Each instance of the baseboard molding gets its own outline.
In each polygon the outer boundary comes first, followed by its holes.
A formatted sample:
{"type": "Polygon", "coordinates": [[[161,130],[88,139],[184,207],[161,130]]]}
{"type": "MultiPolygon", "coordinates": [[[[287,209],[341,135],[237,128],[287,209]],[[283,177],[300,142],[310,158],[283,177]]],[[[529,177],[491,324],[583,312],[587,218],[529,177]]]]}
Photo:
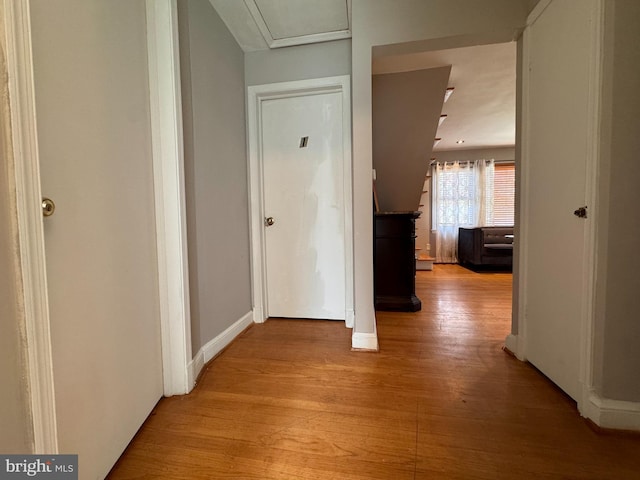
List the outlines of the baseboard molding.
{"type": "Polygon", "coordinates": [[[375,351],[379,351],[378,338],[376,333],[360,333],[356,332],[352,334],[352,349],[354,350],[375,351]]]}
{"type": "Polygon", "coordinates": [[[258,324],[265,323],[266,319],[263,313],[262,308],[254,307],[253,312],[253,322],[258,324]]]}
{"type": "Polygon", "coordinates": [[[346,312],[345,326],[348,328],[352,328],[354,327],[355,313],[353,309],[347,309],[346,312]]]}
{"type": "Polygon", "coordinates": [[[195,386],[195,382],[205,364],[215,357],[237,337],[241,333],[254,322],[254,312],[250,311],[220,334],[203,346],[198,352],[188,366],[189,384],[191,387],[195,386]]]}
{"type": "Polygon", "coordinates": [[[582,409],[582,415],[592,421],[599,427],[607,429],[611,429],[640,432],[640,402],[631,402],[615,400],[603,398],[594,392],[591,392],[582,409]]]}
{"type": "Polygon", "coordinates": [[[505,339],[505,348],[511,352],[515,357],[524,362],[526,359],[520,350],[521,350],[519,336],[513,334],[509,334],[505,339]]]}

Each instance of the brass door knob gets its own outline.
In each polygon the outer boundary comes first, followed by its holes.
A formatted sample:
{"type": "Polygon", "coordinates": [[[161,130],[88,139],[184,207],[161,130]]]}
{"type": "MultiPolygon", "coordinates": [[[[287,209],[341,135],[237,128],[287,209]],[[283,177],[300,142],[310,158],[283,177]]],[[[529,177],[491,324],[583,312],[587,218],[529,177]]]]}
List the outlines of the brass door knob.
{"type": "Polygon", "coordinates": [[[264,222],[265,224],[265,226],[272,226],[275,222],[273,217],[266,217],[264,222]]]}
{"type": "Polygon", "coordinates": [[[42,205],[43,215],[46,217],[50,216],[54,213],[55,209],[55,204],[51,199],[47,198],[43,198],[42,201],[42,205]]]}

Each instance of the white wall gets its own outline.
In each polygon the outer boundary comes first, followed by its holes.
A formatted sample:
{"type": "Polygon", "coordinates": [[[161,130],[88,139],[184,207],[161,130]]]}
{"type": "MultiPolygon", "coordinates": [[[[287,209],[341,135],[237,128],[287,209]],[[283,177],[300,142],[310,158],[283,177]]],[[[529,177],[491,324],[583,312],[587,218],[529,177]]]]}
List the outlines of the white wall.
{"type": "Polygon", "coordinates": [[[375,333],[375,313],[373,307],[372,229],[371,184],[372,153],[371,72],[372,47],[394,44],[385,51],[377,49],[382,54],[396,53],[403,47],[402,42],[410,42],[405,45],[413,51],[426,48],[430,40],[447,38],[447,41],[431,42],[432,48],[437,48],[512,41],[524,25],[530,4],[527,0],[489,0],[481,2],[474,0],[432,0],[428,2],[417,0],[406,0],[402,2],[391,0],[352,0],[353,33],[352,42],[353,153],[354,169],[355,292],[356,319],[354,332],[375,333]]]}
{"type": "Polygon", "coordinates": [[[251,310],[251,290],[246,145],[244,69],[244,54],[225,25],[207,0],[180,0],[178,4],[183,108],[188,239],[192,329],[192,347],[194,354],[251,310]]]}
{"type": "Polygon", "coordinates": [[[640,202],[640,163],[637,156],[640,151],[640,138],[637,127],[640,114],[640,47],[640,3],[635,0],[606,0],[604,79],[602,109],[602,141],[599,195],[598,256],[596,306],[596,364],[595,385],[602,397],[618,400],[640,402],[640,320],[640,296],[638,292],[640,265],[639,243],[640,235],[640,216],[636,210],[640,202]]]}
{"type": "Polygon", "coordinates": [[[5,46],[3,8],[0,3],[0,155],[2,159],[0,166],[0,273],[0,342],[0,351],[2,355],[0,362],[0,452],[8,454],[30,453],[33,449],[26,369],[26,349],[24,333],[24,320],[20,299],[21,278],[19,268],[14,168],[11,150],[11,129],[9,112],[6,69],[6,51],[5,46]]]}
{"type": "Polygon", "coordinates": [[[245,81],[247,86],[289,81],[310,79],[351,74],[351,39],[335,41],[252,52],[245,53],[245,81]]]}

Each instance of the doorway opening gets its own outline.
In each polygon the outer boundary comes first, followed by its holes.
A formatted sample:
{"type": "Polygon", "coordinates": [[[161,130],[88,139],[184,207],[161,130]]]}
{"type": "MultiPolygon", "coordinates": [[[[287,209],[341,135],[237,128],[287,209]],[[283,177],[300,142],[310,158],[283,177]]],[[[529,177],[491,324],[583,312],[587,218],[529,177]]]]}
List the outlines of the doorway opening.
{"type": "MultiPolygon", "coordinates": [[[[471,45],[452,38],[446,48],[441,47],[448,42],[441,39],[437,49],[430,49],[427,41],[423,51],[415,52],[414,45],[386,47],[374,47],[372,56],[373,94],[373,161],[376,174],[376,190],[381,211],[396,208],[395,192],[402,191],[408,202],[401,209],[419,211],[420,215],[416,221],[415,242],[418,278],[427,278],[434,263],[460,263],[457,249],[459,227],[498,226],[503,239],[499,244],[501,249],[495,257],[488,257],[489,264],[477,270],[517,272],[517,254],[514,242],[518,230],[516,181],[519,156],[516,128],[517,78],[519,51],[517,42],[471,45]],[[412,112],[402,120],[402,111],[385,118],[379,113],[393,111],[388,108],[376,108],[376,102],[389,103],[389,94],[375,85],[383,84],[385,89],[394,82],[400,95],[412,97],[423,103],[423,108],[411,107],[412,112]],[[405,131],[418,121],[425,125],[421,137],[412,136],[422,144],[414,159],[400,158],[385,154],[384,150],[405,149],[409,136],[398,126],[398,122],[408,122],[405,131]],[[440,180],[440,195],[436,195],[438,187],[436,170],[447,172],[456,185],[440,180]],[[451,193],[448,189],[464,190],[467,199],[446,197],[451,193]],[[452,220],[445,231],[439,230],[446,214],[452,220]],[[393,138],[388,132],[392,123],[399,133],[393,138]],[[388,174],[393,169],[403,171],[403,177],[388,174]],[[420,82],[412,82],[410,75],[421,76],[420,82]],[[454,166],[461,174],[449,174],[454,166]],[[445,83],[438,83],[438,77],[445,76],[445,83]],[[505,194],[510,205],[504,210],[505,194]],[[446,211],[460,206],[460,210],[446,211]]],[[[517,303],[517,283],[511,287],[513,297],[511,315],[517,303]]]]}
{"type": "Polygon", "coordinates": [[[249,129],[249,166],[251,201],[252,272],[254,321],[261,324],[269,317],[342,319],[350,329],[354,321],[352,221],[352,197],[350,81],[349,75],[316,79],[254,86],[249,87],[248,97],[249,129]],[[291,217],[293,205],[311,204],[305,214],[304,207],[291,217]],[[297,260],[291,260],[291,255],[297,253],[297,260]]]}

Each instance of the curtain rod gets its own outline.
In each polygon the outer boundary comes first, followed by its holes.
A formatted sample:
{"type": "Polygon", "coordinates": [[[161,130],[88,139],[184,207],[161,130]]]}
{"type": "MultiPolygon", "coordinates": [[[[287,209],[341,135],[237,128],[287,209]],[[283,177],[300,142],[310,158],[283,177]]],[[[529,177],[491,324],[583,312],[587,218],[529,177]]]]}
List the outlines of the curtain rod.
{"type": "MultiPolygon", "coordinates": [[[[476,160],[456,160],[446,161],[442,162],[442,161],[438,162],[437,160],[432,160],[429,165],[434,165],[438,163],[452,164],[456,162],[461,163],[472,163],[476,160]]],[[[494,163],[499,164],[515,164],[515,160],[494,160],[494,163]]],[[[479,159],[477,160],[481,160],[483,159],[479,159]]]]}

